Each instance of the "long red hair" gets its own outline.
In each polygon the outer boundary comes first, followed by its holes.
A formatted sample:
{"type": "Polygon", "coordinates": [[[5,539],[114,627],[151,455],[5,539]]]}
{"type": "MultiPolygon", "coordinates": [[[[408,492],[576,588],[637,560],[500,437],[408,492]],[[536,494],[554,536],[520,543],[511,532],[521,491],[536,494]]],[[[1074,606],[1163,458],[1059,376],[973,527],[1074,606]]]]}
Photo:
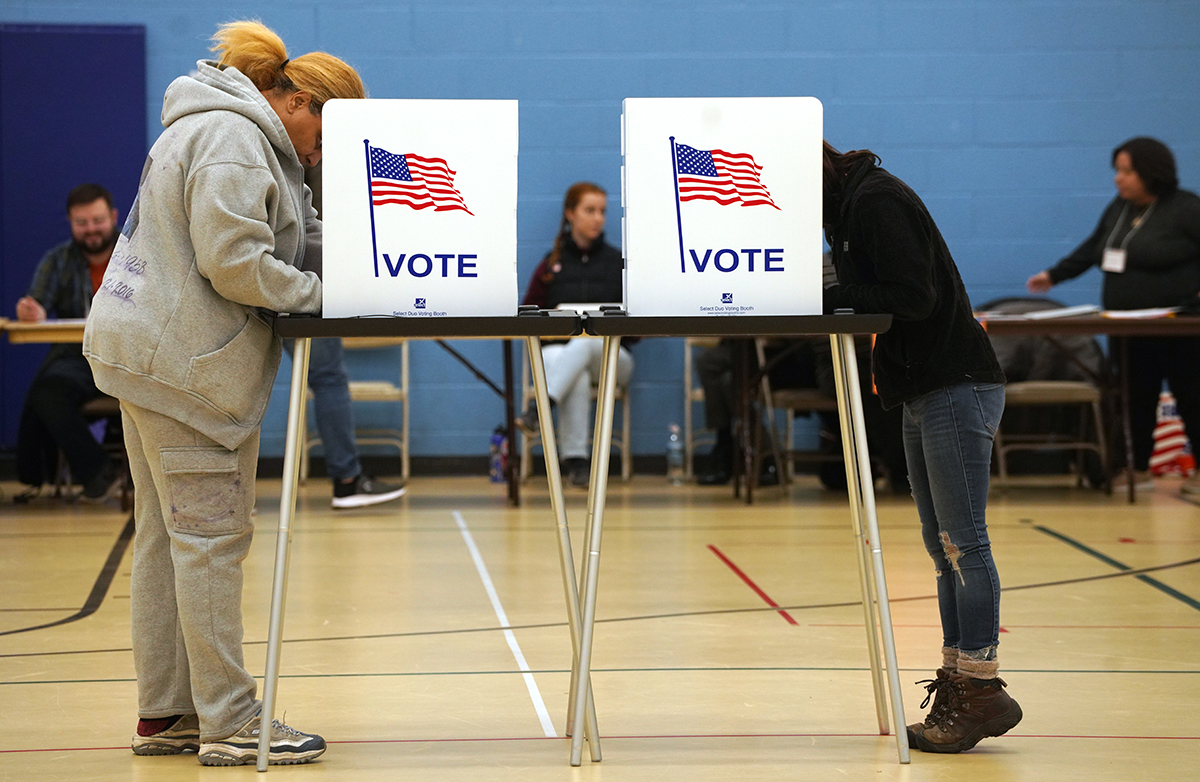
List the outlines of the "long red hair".
{"type": "Polygon", "coordinates": [[[564,197],[559,228],[546,264],[546,271],[542,281],[548,284],[554,277],[554,267],[557,263],[561,253],[563,238],[569,227],[567,213],[573,211],[577,207],[584,196],[591,193],[595,193],[607,197],[606,191],[597,184],[585,181],[575,183],[568,188],[564,197]]]}

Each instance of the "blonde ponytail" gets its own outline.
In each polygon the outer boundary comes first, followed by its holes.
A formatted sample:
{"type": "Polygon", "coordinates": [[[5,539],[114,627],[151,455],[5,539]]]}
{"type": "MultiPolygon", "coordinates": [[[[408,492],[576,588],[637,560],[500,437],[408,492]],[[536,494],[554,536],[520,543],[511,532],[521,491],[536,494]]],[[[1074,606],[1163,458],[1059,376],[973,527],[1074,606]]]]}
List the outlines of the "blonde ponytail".
{"type": "Polygon", "coordinates": [[[257,20],[244,20],[221,24],[213,38],[212,51],[218,53],[220,65],[234,67],[252,81],[259,90],[265,92],[273,90],[283,93],[305,91],[312,94],[312,112],[319,114],[325,102],[334,98],[366,98],[366,92],[358,73],[349,65],[335,56],[322,52],[314,52],[289,60],[285,45],[278,35],[257,20]]]}

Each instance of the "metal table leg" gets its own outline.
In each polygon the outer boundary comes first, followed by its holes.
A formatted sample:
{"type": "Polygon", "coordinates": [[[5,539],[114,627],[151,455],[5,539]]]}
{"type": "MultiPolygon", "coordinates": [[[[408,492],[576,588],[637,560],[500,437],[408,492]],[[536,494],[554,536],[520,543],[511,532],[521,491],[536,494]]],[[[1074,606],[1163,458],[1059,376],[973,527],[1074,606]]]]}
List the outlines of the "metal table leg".
{"type": "MultiPolygon", "coordinates": [[[[584,545],[585,557],[582,576],[581,631],[578,666],[580,682],[590,682],[590,670],[601,537],[611,443],[618,357],[620,345],[620,337],[604,337],[604,357],[601,369],[597,407],[596,425],[593,435],[593,451],[588,506],[588,523],[584,545]]],[[[583,721],[588,689],[577,685],[570,701],[575,725],[583,721]]],[[[576,730],[572,736],[570,761],[572,766],[580,766],[582,757],[582,733],[576,730]]],[[[595,740],[590,741],[592,761],[602,759],[597,735],[595,740]]]]}
{"type": "Polygon", "coordinates": [[[830,336],[833,355],[851,507],[863,600],[869,652],[881,735],[887,735],[888,727],[877,632],[882,632],[882,646],[885,657],[899,759],[902,764],[910,762],[896,654],[874,496],[873,480],[871,474],[853,334],[830,336]]]}
{"type": "MultiPolygon", "coordinates": [[[[517,460],[511,457],[515,453],[516,433],[514,426],[514,398],[513,353],[512,340],[506,338],[502,343],[502,348],[504,371],[504,391],[503,395],[505,412],[505,430],[508,434],[509,450],[509,456],[504,476],[507,484],[509,501],[515,507],[520,507],[520,476],[517,467],[517,460]]],[[[404,410],[409,411],[406,404],[404,410]]]]}
{"type": "MultiPolygon", "coordinates": [[[[573,651],[570,692],[574,693],[579,680],[580,618],[580,606],[575,566],[565,508],[561,473],[550,405],[540,338],[528,337],[526,341],[537,405],[542,443],[552,507],[556,520],[561,568],[573,651]]],[[[594,747],[599,747],[599,738],[589,678],[588,683],[588,708],[585,736],[594,747]]],[[[566,735],[574,735],[574,711],[568,707],[566,735]]]]}
{"type": "Polygon", "coordinates": [[[1118,390],[1121,415],[1121,425],[1124,444],[1125,460],[1125,472],[1127,487],[1127,498],[1129,503],[1134,503],[1136,499],[1136,468],[1133,452],[1133,438],[1131,426],[1130,407],[1129,374],[1129,337],[1118,336],[1110,338],[1116,340],[1118,352],[1119,382],[1118,390]]]}
{"type": "MultiPolygon", "coordinates": [[[[856,562],[858,566],[861,594],[863,598],[864,625],[867,630],[867,644],[880,734],[885,735],[890,732],[885,684],[874,610],[877,598],[870,560],[869,545],[864,533],[863,518],[863,495],[864,489],[859,466],[865,454],[859,452],[852,422],[854,415],[848,390],[849,385],[839,335],[831,335],[836,385],[840,420],[845,423],[841,426],[852,526],[856,544],[856,562]]],[[[866,458],[869,468],[869,454],[866,458]]]]}
{"type": "Polygon", "coordinates": [[[295,511],[297,486],[299,475],[299,455],[302,439],[305,435],[305,421],[307,409],[307,379],[311,339],[297,337],[294,348],[292,377],[290,389],[283,476],[270,614],[257,761],[257,771],[264,772],[268,769],[271,728],[277,692],[281,646],[281,635],[288,573],[291,524],[295,511]]]}

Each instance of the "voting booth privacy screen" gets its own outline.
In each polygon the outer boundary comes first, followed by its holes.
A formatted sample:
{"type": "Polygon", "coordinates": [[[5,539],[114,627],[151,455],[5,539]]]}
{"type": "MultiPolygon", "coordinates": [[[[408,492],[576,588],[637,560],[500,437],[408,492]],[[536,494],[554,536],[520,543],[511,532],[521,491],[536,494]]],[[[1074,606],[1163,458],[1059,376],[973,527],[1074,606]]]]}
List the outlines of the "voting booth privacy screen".
{"type": "Polygon", "coordinates": [[[623,102],[622,129],[623,246],[626,261],[625,302],[628,313],[635,316],[764,315],[821,315],[822,105],[813,97],[627,99],[623,102]]]}
{"type": "Polygon", "coordinates": [[[323,211],[324,227],[323,316],[327,318],[366,316],[417,317],[516,316],[517,298],[516,236],[518,117],[517,101],[363,99],[328,101],[323,110],[323,211]]]}

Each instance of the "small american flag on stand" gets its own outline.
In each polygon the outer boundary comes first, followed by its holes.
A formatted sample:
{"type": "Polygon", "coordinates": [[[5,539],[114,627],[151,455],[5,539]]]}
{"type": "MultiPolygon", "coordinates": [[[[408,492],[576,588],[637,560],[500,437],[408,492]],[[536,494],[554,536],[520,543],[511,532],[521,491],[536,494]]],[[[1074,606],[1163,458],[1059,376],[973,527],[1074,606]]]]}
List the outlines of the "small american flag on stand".
{"type": "Polygon", "coordinates": [[[1195,458],[1184,429],[1183,421],[1178,415],[1176,399],[1170,391],[1161,391],[1156,413],[1157,422],[1153,434],[1153,449],[1149,464],[1150,471],[1156,476],[1175,474],[1186,477],[1192,474],[1196,468],[1195,458]]]}
{"type": "Polygon", "coordinates": [[[739,204],[745,206],[767,205],[778,209],[760,178],[761,166],[757,165],[750,154],[727,152],[719,149],[703,150],[675,143],[675,162],[678,179],[678,196],[680,201],[701,200],[711,200],[723,205],[739,204]]]}
{"type": "Polygon", "coordinates": [[[436,211],[461,210],[473,215],[467,207],[461,193],[454,186],[455,171],[450,169],[446,160],[409,154],[397,154],[369,145],[369,176],[372,205],[401,204],[417,210],[432,208],[436,211]]]}

